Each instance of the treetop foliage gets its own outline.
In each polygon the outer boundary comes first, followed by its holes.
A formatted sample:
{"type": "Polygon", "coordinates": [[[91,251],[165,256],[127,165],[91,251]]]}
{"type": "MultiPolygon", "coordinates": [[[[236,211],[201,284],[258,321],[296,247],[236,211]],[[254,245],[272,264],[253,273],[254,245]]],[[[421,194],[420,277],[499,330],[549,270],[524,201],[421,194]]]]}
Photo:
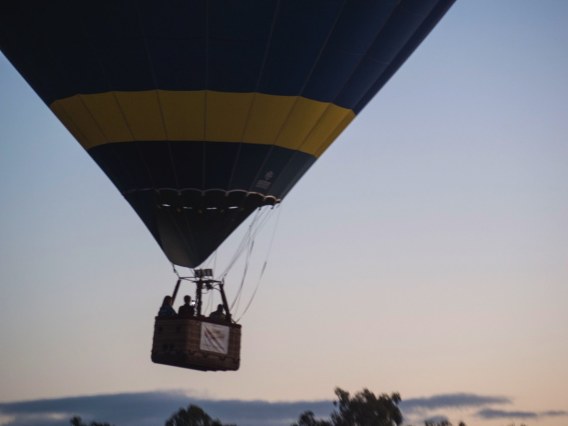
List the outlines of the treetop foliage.
{"type": "Polygon", "coordinates": [[[333,403],[336,408],[331,415],[331,420],[319,420],[315,418],[313,412],[307,411],[301,414],[297,422],[291,426],[399,426],[402,422],[403,418],[398,405],[402,399],[398,393],[376,395],[367,389],[364,389],[353,396],[348,392],[338,387],[334,390],[337,400],[333,403]]]}
{"type": "Polygon", "coordinates": [[[83,422],[81,417],[77,416],[74,416],[74,417],[70,419],[70,424],[73,426],[114,426],[108,423],[102,423],[96,422],[94,421],[89,424],[83,422]]]}
{"type": "MultiPolygon", "coordinates": [[[[224,426],[218,419],[212,419],[204,410],[197,406],[193,405],[189,405],[187,409],[181,408],[178,412],[174,414],[166,421],[165,426],[224,426]]],[[[228,426],[232,425],[224,425],[228,426]]]]}

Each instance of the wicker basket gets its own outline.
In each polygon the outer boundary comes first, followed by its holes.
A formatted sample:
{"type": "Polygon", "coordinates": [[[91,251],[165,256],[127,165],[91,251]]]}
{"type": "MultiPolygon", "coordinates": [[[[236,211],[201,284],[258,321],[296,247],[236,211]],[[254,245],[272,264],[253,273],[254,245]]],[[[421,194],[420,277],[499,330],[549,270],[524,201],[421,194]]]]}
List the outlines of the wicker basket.
{"type": "Polygon", "coordinates": [[[240,361],[241,325],[217,321],[205,318],[192,318],[188,319],[156,317],[155,322],[151,359],[155,363],[204,371],[218,371],[239,370],[240,361]]]}

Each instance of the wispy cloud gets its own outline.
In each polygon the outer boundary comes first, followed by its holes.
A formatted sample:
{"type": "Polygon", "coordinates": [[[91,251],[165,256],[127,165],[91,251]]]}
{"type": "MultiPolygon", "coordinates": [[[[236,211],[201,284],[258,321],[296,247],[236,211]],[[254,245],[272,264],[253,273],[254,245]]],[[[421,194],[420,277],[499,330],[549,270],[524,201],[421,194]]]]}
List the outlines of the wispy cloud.
{"type": "Polygon", "coordinates": [[[555,417],[568,416],[568,411],[560,410],[551,410],[549,411],[545,411],[541,413],[539,413],[543,416],[555,417]]]}
{"type": "Polygon", "coordinates": [[[414,398],[403,400],[400,407],[407,412],[448,408],[473,408],[496,404],[510,404],[512,400],[503,396],[489,396],[466,393],[454,393],[452,394],[445,394],[419,398],[414,398]]]}
{"type": "Polygon", "coordinates": [[[508,410],[501,410],[489,408],[484,408],[486,409],[479,410],[476,414],[477,417],[484,419],[534,419],[546,417],[555,417],[568,416],[568,411],[555,410],[539,412],[532,411],[508,410]]]}
{"type": "MultiPolygon", "coordinates": [[[[547,417],[555,417],[568,416],[568,412],[563,410],[552,410],[540,412],[520,410],[513,410],[497,409],[492,406],[512,404],[513,402],[510,398],[503,396],[490,396],[467,393],[456,393],[450,394],[437,395],[429,397],[407,399],[402,401],[401,408],[406,418],[412,418],[414,424],[423,420],[432,418],[434,412],[438,410],[471,409],[478,409],[472,414],[476,417],[484,420],[505,419],[516,419],[520,420],[537,419],[547,417]]],[[[433,417],[440,418],[447,418],[447,416],[437,414],[433,417]]]]}
{"type": "Polygon", "coordinates": [[[187,397],[180,392],[147,392],[145,393],[130,393],[75,397],[4,403],[0,403],[0,413],[12,419],[5,426],[25,426],[29,425],[46,426],[57,424],[62,425],[62,418],[68,419],[77,414],[86,420],[106,421],[120,425],[132,425],[139,421],[139,425],[161,424],[172,413],[182,406],[187,406],[187,397]]]}
{"type": "Polygon", "coordinates": [[[412,424],[421,424],[426,420],[430,420],[435,419],[439,420],[448,419],[448,415],[439,413],[440,410],[447,411],[470,409],[471,410],[493,405],[506,404],[511,404],[511,399],[504,396],[495,396],[481,395],[470,393],[454,393],[450,394],[443,394],[426,397],[412,398],[401,401],[400,407],[406,422],[412,424]]]}

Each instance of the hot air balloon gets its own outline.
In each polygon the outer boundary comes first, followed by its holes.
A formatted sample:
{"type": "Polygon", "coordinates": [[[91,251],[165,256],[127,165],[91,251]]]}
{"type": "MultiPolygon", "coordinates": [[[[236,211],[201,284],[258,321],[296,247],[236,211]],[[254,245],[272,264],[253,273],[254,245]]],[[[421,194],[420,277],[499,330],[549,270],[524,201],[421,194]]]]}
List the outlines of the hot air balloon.
{"type": "Polygon", "coordinates": [[[0,47],[3,53],[117,187],[147,227],[172,264],[192,268],[201,265],[256,208],[278,204],[305,173],[405,61],[448,10],[453,0],[26,0],[6,0],[0,3],[0,47]]]}

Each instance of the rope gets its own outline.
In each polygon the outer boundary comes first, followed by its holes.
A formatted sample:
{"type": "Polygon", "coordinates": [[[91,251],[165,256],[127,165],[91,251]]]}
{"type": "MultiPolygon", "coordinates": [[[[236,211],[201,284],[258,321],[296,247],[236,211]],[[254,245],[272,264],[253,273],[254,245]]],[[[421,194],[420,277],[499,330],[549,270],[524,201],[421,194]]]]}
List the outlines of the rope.
{"type": "Polygon", "coordinates": [[[251,240],[249,246],[247,253],[243,275],[238,289],[235,297],[230,307],[231,311],[234,311],[238,309],[238,304],[240,300],[245,281],[248,271],[249,264],[252,253],[254,246],[254,240],[251,240]]]}
{"type": "Polygon", "coordinates": [[[267,216],[266,212],[267,209],[258,208],[254,217],[251,222],[236,251],[228,265],[220,276],[220,279],[223,280],[227,275],[237,261],[245,251],[250,243],[250,240],[254,238],[254,236],[260,227],[261,221],[262,218],[267,216]]]}
{"type": "MultiPolygon", "coordinates": [[[[275,240],[276,231],[278,227],[280,216],[280,210],[278,210],[269,245],[267,252],[267,254],[260,272],[258,280],[252,295],[247,304],[243,312],[235,322],[239,322],[244,316],[247,312],[253,301],[262,282],[262,279],[264,275],[272,249],[274,240],[275,240]]],[[[276,208],[280,206],[278,205],[276,208]]]]}
{"type": "Polygon", "coordinates": [[[240,284],[236,294],[231,303],[230,308],[233,313],[238,310],[247,275],[252,254],[254,247],[256,235],[263,227],[267,221],[271,216],[271,212],[275,209],[273,208],[261,210],[259,209],[248,229],[246,234],[241,241],[239,248],[234,257],[231,263],[227,268],[222,278],[224,280],[228,272],[242,255],[246,250],[245,265],[240,284]]]}

